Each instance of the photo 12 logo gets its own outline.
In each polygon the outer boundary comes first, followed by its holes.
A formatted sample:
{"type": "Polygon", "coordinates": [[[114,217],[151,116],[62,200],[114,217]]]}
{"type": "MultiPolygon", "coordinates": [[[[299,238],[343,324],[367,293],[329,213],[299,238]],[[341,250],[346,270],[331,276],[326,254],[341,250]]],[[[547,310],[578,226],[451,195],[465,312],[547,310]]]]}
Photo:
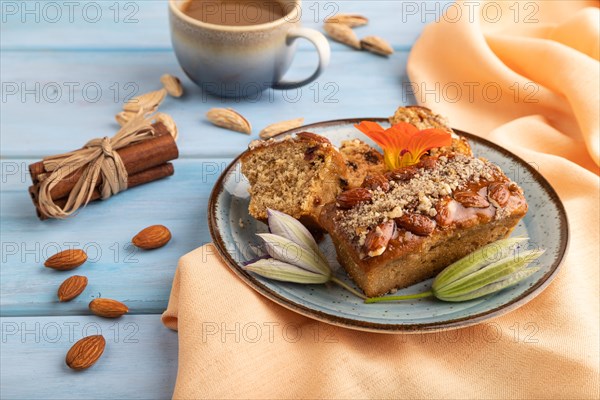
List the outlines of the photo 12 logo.
{"type": "Polygon", "coordinates": [[[403,23],[418,21],[422,23],[431,22],[435,20],[443,21],[449,23],[455,23],[466,20],[470,23],[474,23],[478,19],[486,23],[497,23],[503,19],[509,19],[516,23],[538,23],[539,21],[536,17],[539,11],[539,4],[533,1],[464,1],[460,3],[453,2],[431,1],[403,1],[401,4],[401,11],[400,16],[403,23]]]}
{"type": "Polygon", "coordinates": [[[202,95],[202,103],[214,102],[214,97],[208,94],[212,92],[217,92],[225,94],[220,100],[221,103],[254,103],[263,102],[274,103],[280,101],[293,104],[297,103],[304,99],[310,102],[328,104],[336,104],[340,102],[339,95],[340,87],[337,82],[320,82],[316,81],[306,86],[292,89],[272,89],[272,82],[252,82],[244,84],[234,83],[203,82],[199,85],[203,88],[202,95]]]}
{"type": "Polygon", "coordinates": [[[103,21],[115,23],[138,23],[139,2],[130,2],[91,1],[2,1],[0,7],[2,18],[2,23],[10,23],[14,22],[25,23],[46,23],[50,24],[65,23],[83,23],[94,24],[103,21]]]}
{"type": "Polygon", "coordinates": [[[94,335],[103,335],[107,341],[111,341],[115,343],[139,343],[139,338],[138,336],[140,329],[138,324],[133,322],[116,322],[109,325],[104,323],[90,322],[85,323],[70,321],[59,322],[53,321],[44,322],[6,321],[1,322],[1,344],[18,343],[53,343],[64,342],[73,343],[83,337],[94,335]]]}
{"type": "Polygon", "coordinates": [[[25,103],[57,103],[61,102],[74,103],[97,103],[103,100],[113,102],[119,104],[126,102],[135,97],[139,91],[139,85],[135,82],[113,82],[103,83],[92,81],[83,82],[67,81],[60,82],[58,81],[33,82],[19,81],[3,81],[1,84],[1,99],[3,104],[16,102],[25,103]]]}
{"type": "Polygon", "coordinates": [[[202,343],[207,343],[210,341],[217,341],[221,343],[256,343],[260,342],[273,343],[280,340],[290,343],[296,343],[302,340],[317,343],[337,343],[336,331],[336,327],[315,322],[298,325],[293,323],[265,322],[247,322],[243,323],[239,322],[219,322],[203,322],[201,326],[201,339],[202,343]]]}
{"type": "Polygon", "coordinates": [[[505,82],[501,83],[493,81],[482,82],[476,81],[454,81],[450,82],[402,82],[402,98],[404,103],[414,103],[415,101],[422,104],[430,103],[456,103],[463,102],[473,103],[481,101],[488,103],[497,103],[503,100],[507,100],[516,103],[527,103],[532,104],[539,103],[539,99],[536,96],[540,90],[539,84],[532,82],[514,82],[509,85],[505,82]]]}

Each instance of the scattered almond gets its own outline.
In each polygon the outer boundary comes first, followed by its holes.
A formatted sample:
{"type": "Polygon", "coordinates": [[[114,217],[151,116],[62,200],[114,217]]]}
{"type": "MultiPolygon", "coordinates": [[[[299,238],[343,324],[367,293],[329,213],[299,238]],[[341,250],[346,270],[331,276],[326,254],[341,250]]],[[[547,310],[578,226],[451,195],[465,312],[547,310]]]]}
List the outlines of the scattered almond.
{"type": "Polygon", "coordinates": [[[60,252],[54,255],[47,259],[44,263],[45,267],[63,271],[70,270],[75,268],[83,264],[87,259],[87,254],[83,250],[79,249],[69,249],[60,252]]]}
{"type": "Polygon", "coordinates": [[[356,14],[351,14],[341,13],[332,16],[326,19],[324,23],[335,23],[344,25],[353,28],[366,25],[368,23],[368,19],[362,15],[356,14]]]}
{"type": "Polygon", "coordinates": [[[167,93],[167,92],[164,88],[159,90],[147,93],[133,98],[124,104],[123,110],[131,112],[136,113],[141,110],[145,113],[155,112],[164,99],[167,93]]]}
{"type": "Polygon", "coordinates": [[[165,74],[161,76],[160,80],[164,88],[170,96],[180,98],[183,94],[183,88],[180,79],[170,74],[165,74]]]}
{"type": "Polygon", "coordinates": [[[375,36],[368,36],[360,40],[360,44],[361,48],[368,51],[379,55],[386,56],[393,54],[394,50],[385,40],[379,37],[375,36]]]}
{"type": "Polygon", "coordinates": [[[83,292],[87,285],[88,281],[87,277],[84,276],[74,275],[64,281],[60,286],[57,293],[58,298],[60,302],[66,302],[72,300],[83,292]]]}
{"type": "Polygon", "coordinates": [[[406,213],[401,216],[401,217],[394,219],[398,226],[414,234],[421,236],[427,236],[431,234],[434,230],[436,225],[435,221],[423,215],[415,213],[411,214],[406,213]]]}
{"type": "Polygon", "coordinates": [[[133,237],[132,242],[137,247],[148,250],[157,248],[161,247],[165,245],[170,241],[171,237],[171,233],[168,228],[162,225],[154,225],[146,228],[141,231],[133,237]]]}
{"type": "Polygon", "coordinates": [[[82,338],[71,347],[66,356],[65,362],[71,369],[80,370],[91,367],[100,358],[104,351],[106,342],[102,335],[94,335],[82,338]]]}
{"type": "Polygon", "coordinates": [[[206,116],[211,123],[217,126],[227,129],[247,134],[250,134],[252,129],[249,121],[240,114],[234,110],[229,108],[213,108],[207,112],[206,116]]]}
{"type": "Polygon", "coordinates": [[[361,49],[360,41],[354,32],[349,26],[338,23],[325,23],[324,28],[325,32],[334,40],[359,50],[361,49]]]}
{"type": "Polygon", "coordinates": [[[154,116],[154,121],[156,122],[160,122],[164,125],[168,132],[172,135],[175,140],[177,140],[178,136],[178,130],[176,125],[172,117],[168,114],[158,112],[154,116]]]}
{"type": "Polygon", "coordinates": [[[484,198],[477,193],[469,192],[458,192],[453,195],[455,200],[465,207],[470,208],[486,208],[489,206],[489,202],[484,198]]]}
{"type": "Polygon", "coordinates": [[[339,208],[345,209],[349,209],[357,205],[362,202],[370,202],[372,198],[370,191],[364,188],[354,188],[345,191],[338,195],[336,199],[336,202],[339,208]]]}
{"type": "Polygon", "coordinates": [[[302,126],[304,123],[304,118],[298,118],[279,122],[266,126],[259,134],[260,139],[268,139],[273,137],[283,132],[302,126]]]}
{"type": "Polygon", "coordinates": [[[370,257],[375,257],[384,253],[388,245],[389,241],[394,235],[396,225],[394,220],[389,220],[379,225],[366,236],[364,247],[366,255],[370,257]]]}
{"type": "Polygon", "coordinates": [[[128,307],[124,304],[118,301],[112,299],[102,298],[96,298],[89,303],[89,309],[96,315],[107,318],[117,318],[128,312],[128,307]]]}

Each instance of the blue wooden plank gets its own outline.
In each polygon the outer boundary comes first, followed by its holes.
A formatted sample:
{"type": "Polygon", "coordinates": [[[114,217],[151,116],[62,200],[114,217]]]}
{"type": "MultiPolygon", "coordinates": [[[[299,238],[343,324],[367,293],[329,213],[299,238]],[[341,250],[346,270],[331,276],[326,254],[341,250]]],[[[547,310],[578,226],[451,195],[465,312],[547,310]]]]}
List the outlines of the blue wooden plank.
{"type": "MultiPolygon", "coordinates": [[[[303,25],[321,29],[322,21],[330,12],[359,12],[371,18],[371,24],[356,31],[360,36],[379,35],[389,40],[398,52],[389,60],[351,50],[334,42],[332,64],[320,81],[298,93],[268,92],[258,101],[225,101],[203,97],[198,89],[183,79],[190,94],[180,101],[168,100],[163,111],[171,113],[179,124],[182,159],[176,161],[176,175],[163,181],[136,188],[103,203],[92,204],[71,221],[37,221],[25,189],[29,184],[26,165],[42,156],[76,148],[90,138],[113,133],[117,127],[111,120],[125,97],[157,88],[159,76],[166,72],[182,75],[171,50],[165,1],[77,1],[72,21],[65,2],[1,1],[0,48],[0,80],[3,84],[0,112],[1,195],[0,206],[2,257],[0,268],[0,322],[2,329],[0,347],[0,397],[18,399],[45,398],[170,398],[175,379],[177,359],[177,336],[161,325],[158,315],[135,315],[141,313],[160,313],[166,306],[177,259],[186,252],[210,240],[205,220],[208,196],[219,171],[266,125],[277,120],[305,116],[307,123],[333,118],[385,115],[413,99],[403,93],[407,52],[425,23],[434,19],[448,2],[372,1],[304,2],[303,25]],[[108,340],[107,352],[92,369],[75,374],[64,366],[64,356],[71,344],[85,333],[93,334],[98,326],[108,340]],[[231,106],[250,118],[255,128],[252,137],[221,130],[207,124],[202,116],[211,106],[231,106]],[[42,268],[44,257],[75,242],[88,246],[92,260],[73,272],[59,273],[42,268]],[[162,222],[173,231],[173,242],[158,251],[129,253],[128,241],[139,228],[162,222]],[[87,315],[87,302],[99,295],[121,299],[129,305],[132,313],[114,322],[87,315]],[[89,287],[79,298],[68,304],[58,304],[54,293],[60,282],[76,273],[90,277],[89,287]],[[50,3],[61,6],[62,18],[55,22],[50,3]],[[101,18],[93,23],[95,7],[100,6],[101,18]],[[34,8],[34,13],[22,15],[23,7],[34,8]],[[5,7],[18,6],[16,15],[5,7]],[[138,21],[124,22],[127,15],[138,21]],[[120,12],[115,22],[115,7],[120,12]]],[[[316,63],[314,52],[304,42],[290,75],[306,76],[316,63]]]]}
{"type": "MultiPolygon", "coordinates": [[[[126,53],[114,52],[39,52],[5,53],[0,61],[3,92],[1,122],[0,152],[3,157],[35,158],[71,150],[80,146],[93,137],[112,135],[118,127],[113,119],[125,98],[159,88],[159,77],[167,72],[184,77],[172,54],[159,52],[126,53]]],[[[282,91],[266,91],[256,99],[219,99],[202,94],[201,90],[187,79],[182,79],[188,95],[181,99],[167,98],[161,110],[171,114],[179,126],[180,136],[179,146],[182,157],[232,157],[246,148],[249,141],[258,137],[258,132],[268,124],[286,119],[305,117],[306,123],[349,117],[385,116],[392,114],[397,106],[411,102],[411,98],[405,94],[407,52],[400,52],[387,59],[366,52],[334,52],[331,64],[319,80],[298,90],[282,91]],[[206,111],[213,107],[234,107],[253,123],[252,137],[212,126],[204,118],[206,111]]],[[[316,64],[316,55],[303,52],[295,61],[290,77],[307,76],[316,64]]]]}
{"type": "Polygon", "coordinates": [[[0,388],[0,397],[4,399],[166,399],[171,397],[177,372],[177,334],[162,326],[159,315],[126,316],[116,320],[110,320],[86,316],[20,318],[1,318],[0,369],[2,373],[0,388]],[[65,365],[64,358],[71,345],[83,336],[92,335],[100,332],[107,341],[105,352],[96,364],[89,369],[81,372],[72,371],[65,365]]]}
{"type": "Polygon", "coordinates": [[[0,316],[71,315],[89,314],[87,305],[93,298],[101,296],[121,300],[129,306],[131,313],[160,313],[166,308],[173,276],[179,257],[210,240],[206,213],[209,195],[215,180],[228,163],[228,159],[206,159],[202,160],[179,160],[175,162],[175,176],[126,191],[106,201],[92,203],[72,219],[38,221],[26,189],[30,183],[25,171],[28,160],[3,160],[1,164],[3,184],[0,205],[2,259],[0,270],[1,291],[0,296],[0,316]],[[152,251],[142,251],[130,245],[131,238],[141,229],[152,224],[163,224],[171,230],[173,238],[166,247],[152,251]],[[70,246],[86,249],[89,261],[73,271],[59,272],[43,267],[44,260],[56,252],[70,246]],[[82,295],[67,303],[59,303],[55,292],[64,279],[75,274],[86,275],[89,279],[89,285],[82,295]]]}
{"type": "MultiPolygon", "coordinates": [[[[133,49],[170,50],[170,42],[166,1],[138,1],[109,1],[57,2],[33,1],[2,1],[2,33],[0,43],[2,50],[47,49],[133,49]]],[[[341,0],[332,1],[304,0],[302,10],[303,26],[319,29],[327,17],[337,12],[360,13],[370,18],[371,22],[367,27],[360,27],[359,36],[377,35],[387,38],[397,49],[406,49],[412,45],[423,25],[434,20],[452,3],[448,0],[425,2],[390,0],[373,0],[367,1],[341,0]]],[[[348,51],[345,46],[335,43],[333,49],[348,51]]],[[[305,49],[311,46],[303,45],[305,49]]]]}

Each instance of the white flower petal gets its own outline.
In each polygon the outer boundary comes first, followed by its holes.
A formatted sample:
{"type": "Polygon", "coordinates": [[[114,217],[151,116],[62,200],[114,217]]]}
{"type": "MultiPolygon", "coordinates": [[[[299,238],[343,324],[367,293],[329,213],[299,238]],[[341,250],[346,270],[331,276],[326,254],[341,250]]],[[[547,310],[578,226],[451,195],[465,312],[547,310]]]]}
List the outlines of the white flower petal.
{"type": "Polygon", "coordinates": [[[463,278],[471,274],[496,261],[504,259],[509,255],[515,245],[529,239],[527,238],[517,237],[500,240],[487,245],[471,253],[447,267],[440,273],[436,277],[433,283],[433,290],[441,290],[446,286],[463,278]]]}
{"type": "Polygon", "coordinates": [[[514,285],[530,276],[539,270],[541,267],[529,267],[515,272],[504,279],[493,283],[471,292],[460,295],[438,297],[440,300],[452,302],[458,302],[472,300],[489,294],[494,293],[514,285]]]}
{"type": "Polygon", "coordinates": [[[261,259],[244,267],[245,270],[250,271],[264,277],[271,279],[282,281],[306,284],[319,284],[326,283],[330,277],[311,272],[299,267],[273,259],[261,259]]]}
{"type": "Polygon", "coordinates": [[[286,238],[273,234],[257,234],[264,240],[266,249],[270,256],[278,260],[304,269],[315,273],[319,273],[328,277],[332,274],[329,267],[318,254],[311,250],[305,248],[286,238]]]}
{"type": "Polygon", "coordinates": [[[316,253],[327,263],[325,256],[321,252],[313,236],[304,225],[294,218],[282,212],[268,208],[268,223],[271,233],[288,239],[302,246],[308,250],[312,250],[316,253]]]}

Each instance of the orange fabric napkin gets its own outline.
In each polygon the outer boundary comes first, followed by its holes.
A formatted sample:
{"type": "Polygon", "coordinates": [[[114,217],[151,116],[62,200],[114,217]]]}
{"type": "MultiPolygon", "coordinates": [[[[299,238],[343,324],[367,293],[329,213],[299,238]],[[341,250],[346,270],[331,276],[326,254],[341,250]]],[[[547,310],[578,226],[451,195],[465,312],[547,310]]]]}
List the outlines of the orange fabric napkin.
{"type": "MultiPolygon", "coordinates": [[[[329,326],[295,314],[266,300],[242,283],[220,260],[212,245],[206,245],[180,258],[169,305],[162,318],[167,327],[179,330],[179,368],[174,398],[471,398],[597,398],[599,394],[599,224],[600,185],[598,176],[599,144],[599,13],[597,8],[582,8],[588,4],[576,1],[537,3],[536,24],[516,23],[509,7],[516,2],[492,2],[503,7],[501,22],[463,18],[454,22],[444,19],[427,27],[413,49],[409,62],[409,75],[416,88],[439,88],[440,97],[415,95],[418,101],[449,117],[455,127],[487,137],[535,164],[558,192],[567,209],[571,230],[570,249],[559,276],[541,295],[517,310],[485,324],[448,332],[413,335],[389,335],[366,333],[329,326]],[[473,97],[450,98],[443,88],[447,85],[473,85],[473,97]],[[500,88],[501,98],[496,102],[491,88],[487,94],[478,89],[487,84],[500,88]]],[[[521,8],[521,19],[533,10],[521,8]]],[[[488,6],[487,20],[494,16],[488,6]]]]}

